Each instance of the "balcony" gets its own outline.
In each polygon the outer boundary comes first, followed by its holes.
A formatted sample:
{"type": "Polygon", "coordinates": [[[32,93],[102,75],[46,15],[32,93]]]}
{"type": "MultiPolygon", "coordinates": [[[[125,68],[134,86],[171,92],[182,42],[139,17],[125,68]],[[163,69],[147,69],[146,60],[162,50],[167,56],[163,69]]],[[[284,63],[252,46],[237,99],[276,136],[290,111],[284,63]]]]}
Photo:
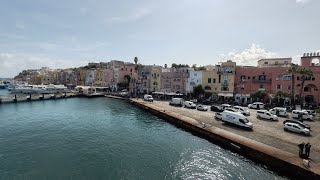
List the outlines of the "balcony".
{"type": "Polygon", "coordinates": [[[271,83],[272,81],[272,79],[267,79],[261,80],[257,79],[253,79],[252,82],[255,83],[271,83]]]}
{"type": "Polygon", "coordinates": [[[228,85],[228,83],[226,82],[222,83],[221,84],[222,87],[227,87],[228,85]]]}

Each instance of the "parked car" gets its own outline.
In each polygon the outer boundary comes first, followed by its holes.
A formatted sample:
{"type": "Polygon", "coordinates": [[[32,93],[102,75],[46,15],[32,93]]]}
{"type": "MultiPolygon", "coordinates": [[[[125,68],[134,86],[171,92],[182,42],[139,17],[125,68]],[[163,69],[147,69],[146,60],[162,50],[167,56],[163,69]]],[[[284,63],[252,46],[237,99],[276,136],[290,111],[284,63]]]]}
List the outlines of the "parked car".
{"type": "Polygon", "coordinates": [[[250,116],[250,114],[249,110],[244,108],[240,106],[234,106],[233,108],[237,110],[243,114],[243,115],[250,116]]]}
{"type": "Polygon", "coordinates": [[[270,113],[269,111],[265,110],[257,110],[256,115],[257,118],[261,118],[270,120],[277,121],[278,119],[278,117],[277,116],[270,113]]]}
{"type": "Polygon", "coordinates": [[[233,107],[229,104],[222,104],[221,103],[220,108],[224,110],[224,109],[228,108],[232,108],[233,107]]]}
{"type": "Polygon", "coordinates": [[[284,124],[284,129],[285,131],[289,131],[298,133],[306,135],[310,135],[310,131],[309,129],[302,126],[296,123],[294,123],[288,122],[284,124]]]}
{"type": "Polygon", "coordinates": [[[210,108],[211,111],[217,112],[221,112],[224,110],[220,108],[220,107],[212,105],[210,108]]]}
{"type": "Polygon", "coordinates": [[[225,108],[224,111],[237,112],[235,113],[243,114],[241,112],[235,109],[231,108],[225,108]]]}
{"type": "Polygon", "coordinates": [[[205,101],[204,99],[201,103],[201,104],[206,105],[211,105],[213,103],[211,101],[206,99],[205,101]]]}
{"type": "Polygon", "coordinates": [[[307,113],[315,117],[316,115],[316,114],[315,110],[302,109],[302,111],[304,111],[309,112],[307,113]]]}
{"type": "Polygon", "coordinates": [[[263,109],[264,108],[264,104],[261,102],[255,102],[253,103],[248,105],[248,108],[253,109],[263,109]]]}
{"type": "Polygon", "coordinates": [[[223,112],[216,112],[214,117],[216,118],[214,119],[218,119],[221,120],[222,118],[222,114],[221,113],[223,112]]]}
{"type": "Polygon", "coordinates": [[[145,94],[143,100],[144,98],[144,102],[145,101],[153,102],[153,97],[151,95],[145,94]]]}
{"type": "Polygon", "coordinates": [[[297,110],[293,110],[292,113],[292,118],[304,120],[313,120],[313,115],[309,114],[308,113],[307,111],[297,110]]]}
{"type": "Polygon", "coordinates": [[[184,102],[183,98],[172,98],[170,102],[168,103],[171,105],[179,106],[183,106],[184,102]]]}
{"type": "Polygon", "coordinates": [[[238,126],[250,129],[253,129],[253,125],[252,124],[245,116],[238,112],[225,111],[220,114],[222,114],[222,118],[221,120],[226,123],[230,123],[238,126]]]}
{"type": "Polygon", "coordinates": [[[307,124],[297,120],[293,120],[289,119],[284,121],[283,120],[283,124],[287,123],[287,122],[299,124],[301,126],[308,129],[311,129],[311,127],[307,124]]]}
{"type": "Polygon", "coordinates": [[[197,110],[202,111],[207,111],[209,109],[205,106],[201,105],[197,105],[196,108],[197,110]]]}
{"type": "Polygon", "coordinates": [[[278,107],[276,107],[271,109],[268,111],[272,114],[279,116],[287,117],[288,116],[286,108],[278,107]]]}
{"type": "Polygon", "coordinates": [[[184,103],[184,107],[189,108],[195,109],[196,108],[196,104],[192,103],[194,102],[189,101],[185,101],[184,103]]]}

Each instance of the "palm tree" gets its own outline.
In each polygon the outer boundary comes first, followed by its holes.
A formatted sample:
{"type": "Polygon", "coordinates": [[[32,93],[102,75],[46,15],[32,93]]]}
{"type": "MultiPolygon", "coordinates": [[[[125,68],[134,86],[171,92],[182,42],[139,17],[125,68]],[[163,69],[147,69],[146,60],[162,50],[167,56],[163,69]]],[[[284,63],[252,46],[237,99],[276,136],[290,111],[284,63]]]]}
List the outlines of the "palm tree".
{"type": "Polygon", "coordinates": [[[302,92],[304,88],[304,84],[306,79],[306,77],[311,76],[313,75],[313,71],[309,69],[304,68],[302,69],[301,69],[298,71],[301,76],[301,87],[299,95],[299,97],[301,105],[303,104],[302,96],[302,92]]]}
{"type": "Polygon", "coordinates": [[[291,82],[292,80],[291,85],[291,99],[292,105],[295,105],[295,99],[294,92],[295,94],[294,87],[295,89],[294,81],[295,79],[294,74],[298,72],[298,68],[297,65],[293,64],[292,63],[292,67],[287,71],[291,74],[291,82]]]}

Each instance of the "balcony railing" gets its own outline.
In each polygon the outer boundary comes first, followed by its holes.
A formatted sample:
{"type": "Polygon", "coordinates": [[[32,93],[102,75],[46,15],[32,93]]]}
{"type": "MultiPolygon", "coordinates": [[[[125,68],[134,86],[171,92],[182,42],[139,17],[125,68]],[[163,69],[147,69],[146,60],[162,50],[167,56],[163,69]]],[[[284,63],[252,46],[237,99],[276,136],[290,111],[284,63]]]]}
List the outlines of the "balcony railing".
{"type": "Polygon", "coordinates": [[[221,86],[225,87],[228,86],[228,83],[221,83],[221,86]]]}
{"type": "Polygon", "coordinates": [[[261,80],[257,79],[253,79],[252,82],[257,83],[271,83],[272,81],[272,79],[267,79],[261,80]]]}

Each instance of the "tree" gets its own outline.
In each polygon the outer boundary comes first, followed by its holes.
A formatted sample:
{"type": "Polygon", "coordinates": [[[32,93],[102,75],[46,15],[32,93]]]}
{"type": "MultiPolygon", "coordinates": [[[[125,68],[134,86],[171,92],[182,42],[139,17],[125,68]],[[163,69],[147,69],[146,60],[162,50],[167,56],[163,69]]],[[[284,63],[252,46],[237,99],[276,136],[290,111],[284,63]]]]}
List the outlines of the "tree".
{"type": "Polygon", "coordinates": [[[263,91],[257,91],[257,92],[250,95],[251,98],[255,101],[262,101],[260,100],[265,101],[268,97],[268,95],[263,91]]]}
{"type": "Polygon", "coordinates": [[[126,82],[130,83],[131,79],[131,76],[130,75],[126,75],[125,74],[124,79],[126,79],[126,82]]]}
{"type": "Polygon", "coordinates": [[[205,92],[201,84],[197,86],[194,86],[193,88],[193,92],[195,97],[198,98],[199,98],[200,95],[205,93],[205,92]]]}
{"type": "Polygon", "coordinates": [[[298,72],[298,68],[297,65],[293,64],[292,63],[292,67],[287,71],[291,74],[291,101],[292,105],[295,105],[295,98],[294,93],[295,93],[294,89],[295,91],[295,86],[294,82],[295,78],[294,75],[298,72]]]}
{"type": "Polygon", "coordinates": [[[301,106],[303,103],[302,94],[303,88],[304,90],[304,85],[306,78],[306,77],[311,76],[313,75],[313,71],[309,69],[304,68],[299,70],[299,74],[301,75],[301,87],[299,95],[300,102],[301,106]]]}
{"type": "Polygon", "coordinates": [[[284,103],[285,98],[290,97],[288,93],[281,91],[277,91],[275,94],[275,95],[274,99],[278,101],[275,102],[280,105],[283,105],[284,103]]]}

